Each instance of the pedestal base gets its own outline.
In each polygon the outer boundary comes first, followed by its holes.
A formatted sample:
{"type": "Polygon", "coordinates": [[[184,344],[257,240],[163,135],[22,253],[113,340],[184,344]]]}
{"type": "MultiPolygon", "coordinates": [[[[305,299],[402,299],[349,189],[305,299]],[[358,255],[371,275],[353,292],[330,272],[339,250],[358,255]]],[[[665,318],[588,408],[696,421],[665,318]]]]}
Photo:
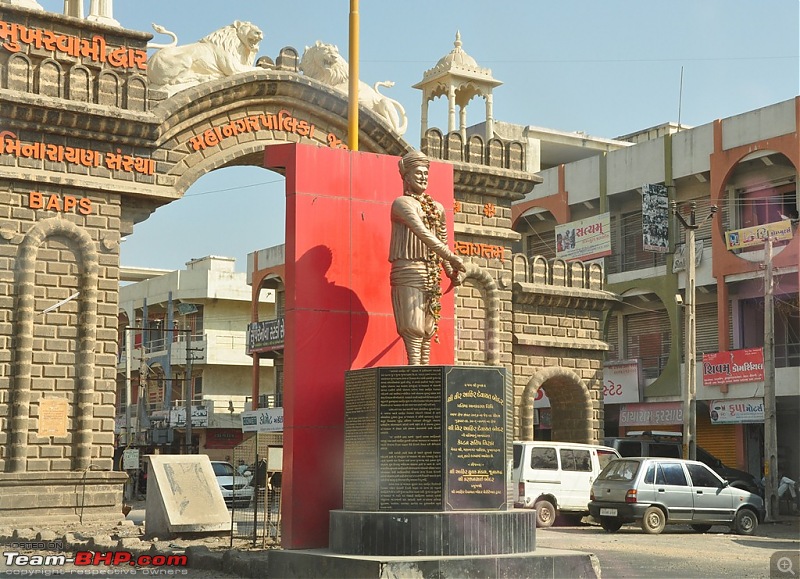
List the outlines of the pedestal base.
{"type": "Polygon", "coordinates": [[[296,578],[310,579],[338,577],[378,579],[388,577],[435,577],[439,579],[462,579],[466,577],[502,577],[506,579],[516,579],[570,577],[597,578],[601,576],[599,563],[595,555],[573,551],[547,549],[540,549],[532,553],[501,555],[457,557],[377,557],[340,555],[324,550],[269,551],[267,576],[271,579],[296,578]]]}
{"type": "Polygon", "coordinates": [[[535,548],[536,510],[492,511],[385,512],[335,510],[330,512],[331,517],[329,539],[329,546],[332,552],[350,555],[383,556],[467,556],[512,554],[532,552],[535,548]]]}

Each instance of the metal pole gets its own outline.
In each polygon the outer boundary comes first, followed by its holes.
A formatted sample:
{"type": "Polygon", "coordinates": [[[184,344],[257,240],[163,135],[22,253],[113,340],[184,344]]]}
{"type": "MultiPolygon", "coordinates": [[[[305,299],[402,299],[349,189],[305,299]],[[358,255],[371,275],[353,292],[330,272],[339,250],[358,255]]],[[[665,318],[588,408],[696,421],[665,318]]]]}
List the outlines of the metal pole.
{"type": "Polygon", "coordinates": [[[186,362],[185,373],[186,377],[185,396],[185,404],[186,417],[185,437],[186,453],[191,455],[192,441],[192,398],[193,394],[192,371],[191,328],[186,328],[186,339],[185,348],[186,362]]]}
{"type": "MultiPolygon", "coordinates": [[[[691,460],[696,460],[696,331],[695,298],[696,273],[695,260],[695,230],[692,226],[686,229],[686,251],[685,326],[686,345],[685,362],[685,383],[686,393],[684,397],[684,456],[691,460]]],[[[691,223],[694,224],[696,207],[693,202],[691,209],[691,223]]]]}
{"type": "Polygon", "coordinates": [[[359,146],[358,139],[359,122],[358,95],[359,69],[359,13],[358,0],[350,0],[350,13],[349,20],[350,32],[349,55],[349,83],[348,120],[348,145],[350,150],[357,151],[359,146]]]}
{"type": "Polygon", "coordinates": [[[766,521],[775,521],[778,515],[778,503],[777,490],[778,484],[776,410],[775,385],[773,280],[772,255],[772,240],[768,234],[765,244],[765,288],[764,311],[764,367],[765,371],[764,388],[764,407],[765,411],[764,430],[764,465],[766,521]]]}
{"type": "Polygon", "coordinates": [[[683,457],[692,460],[696,460],[696,323],[695,316],[696,278],[695,251],[695,232],[702,224],[716,213],[718,207],[710,206],[710,212],[700,223],[696,223],[696,202],[690,202],[690,218],[688,223],[678,211],[677,202],[673,201],[671,205],[672,211],[686,230],[686,253],[685,322],[685,358],[684,362],[685,372],[683,391],[683,457]]]}

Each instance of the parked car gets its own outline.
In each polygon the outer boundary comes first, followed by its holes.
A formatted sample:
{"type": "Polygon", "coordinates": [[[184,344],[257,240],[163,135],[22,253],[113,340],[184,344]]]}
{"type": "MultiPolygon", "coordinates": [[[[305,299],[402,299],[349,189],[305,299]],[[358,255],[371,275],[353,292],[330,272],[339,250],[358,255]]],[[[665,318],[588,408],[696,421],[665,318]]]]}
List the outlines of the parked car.
{"type": "MultiPolygon", "coordinates": [[[[652,457],[683,458],[682,433],[656,433],[644,432],[641,436],[609,437],[604,438],[604,444],[617,450],[622,457],[633,457],[637,456],[652,457]]],[[[710,467],[721,477],[729,482],[732,487],[741,489],[763,496],[763,487],[756,477],[747,472],[727,466],[719,459],[698,445],[696,451],[696,459],[710,467]]]]}
{"type": "Polygon", "coordinates": [[[252,501],[254,490],[249,480],[243,476],[238,474],[230,463],[222,461],[210,461],[227,507],[247,507],[252,501]]]}
{"type": "Polygon", "coordinates": [[[582,516],[588,514],[587,506],[592,483],[606,464],[613,458],[618,458],[619,454],[614,449],[601,446],[575,443],[534,441],[513,442],[513,467],[512,476],[515,506],[526,508],[535,508],[537,512],[537,527],[551,527],[560,512],[572,516],[582,516]]]}
{"type": "Polygon", "coordinates": [[[612,460],[602,471],[592,486],[589,508],[590,515],[608,532],[616,532],[623,524],[637,522],[647,534],[660,534],[667,524],[688,524],[697,532],[706,532],[714,525],[727,525],[738,534],[752,535],[765,516],[764,503],[760,496],[732,486],[702,462],[671,458],[631,457],[612,460]]]}

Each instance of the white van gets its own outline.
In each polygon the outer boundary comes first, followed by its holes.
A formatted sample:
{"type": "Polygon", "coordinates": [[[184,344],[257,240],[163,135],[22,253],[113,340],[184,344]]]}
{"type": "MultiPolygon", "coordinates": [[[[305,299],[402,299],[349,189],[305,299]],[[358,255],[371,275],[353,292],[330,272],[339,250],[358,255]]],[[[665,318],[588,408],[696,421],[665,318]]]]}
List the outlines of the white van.
{"type": "Polygon", "coordinates": [[[576,443],[540,441],[519,441],[513,443],[513,469],[512,476],[515,507],[537,508],[537,527],[551,527],[559,513],[587,516],[592,484],[606,464],[612,459],[621,457],[617,451],[609,447],[576,443]]]}

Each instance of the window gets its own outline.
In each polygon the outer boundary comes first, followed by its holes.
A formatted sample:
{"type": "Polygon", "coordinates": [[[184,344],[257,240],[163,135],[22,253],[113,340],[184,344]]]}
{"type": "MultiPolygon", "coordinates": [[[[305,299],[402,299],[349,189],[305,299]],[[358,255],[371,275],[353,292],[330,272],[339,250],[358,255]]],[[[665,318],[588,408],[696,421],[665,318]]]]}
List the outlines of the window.
{"type": "Polygon", "coordinates": [[[650,443],[649,448],[650,452],[650,456],[654,457],[675,458],[681,458],[680,447],[676,444],[654,443],[650,443]]]}
{"type": "Polygon", "coordinates": [[[642,210],[640,209],[636,211],[619,215],[613,215],[611,225],[613,231],[618,229],[620,237],[614,241],[613,254],[608,260],[608,273],[617,273],[659,266],[666,264],[666,253],[657,253],[643,250],[642,210]]]}
{"type": "Polygon", "coordinates": [[[558,466],[555,448],[531,448],[531,467],[535,469],[552,470],[557,470],[558,466]]]}
{"type": "Polygon", "coordinates": [[[653,484],[655,479],[656,464],[651,464],[648,468],[647,472],[643,481],[647,484],[653,484]]]}
{"type": "Polygon", "coordinates": [[[600,479],[609,480],[632,481],[638,472],[640,464],[638,461],[630,461],[618,460],[609,463],[607,467],[603,471],[599,477],[600,479]]]}
{"type": "Polygon", "coordinates": [[[665,310],[650,312],[643,312],[639,314],[632,314],[624,317],[625,348],[626,358],[633,359],[639,358],[641,360],[644,377],[652,379],[660,376],[668,361],[671,343],[670,324],[668,316],[665,310]]]}
{"type": "Polygon", "coordinates": [[[706,467],[702,465],[688,464],[686,466],[694,486],[716,488],[720,488],[721,484],[718,478],[706,467]]]}
{"type": "Polygon", "coordinates": [[[617,449],[621,456],[623,457],[642,456],[641,443],[636,441],[620,441],[617,449]]]}
{"type": "Polygon", "coordinates": [[[617,455],[611,452],[602,450],[598,450],[597,452],[599,465],[601,469],[605,468],[605,467],[609,462],[617,457],[617,455]]]}
{"type": "Polygon", "coordinates": [[[688,484],[681,464],[677,463],[664,463],[658,465],[658,469],[656,479],[656,484],[660,484],[682,486],[688,486],[688,484]]]}
{"type": "Polygon", "coordinates": [[[591,467],[590,452],[587,450],[561,449],[560,454],[562,470],[568,471],[591,472],[591,467]]]}

